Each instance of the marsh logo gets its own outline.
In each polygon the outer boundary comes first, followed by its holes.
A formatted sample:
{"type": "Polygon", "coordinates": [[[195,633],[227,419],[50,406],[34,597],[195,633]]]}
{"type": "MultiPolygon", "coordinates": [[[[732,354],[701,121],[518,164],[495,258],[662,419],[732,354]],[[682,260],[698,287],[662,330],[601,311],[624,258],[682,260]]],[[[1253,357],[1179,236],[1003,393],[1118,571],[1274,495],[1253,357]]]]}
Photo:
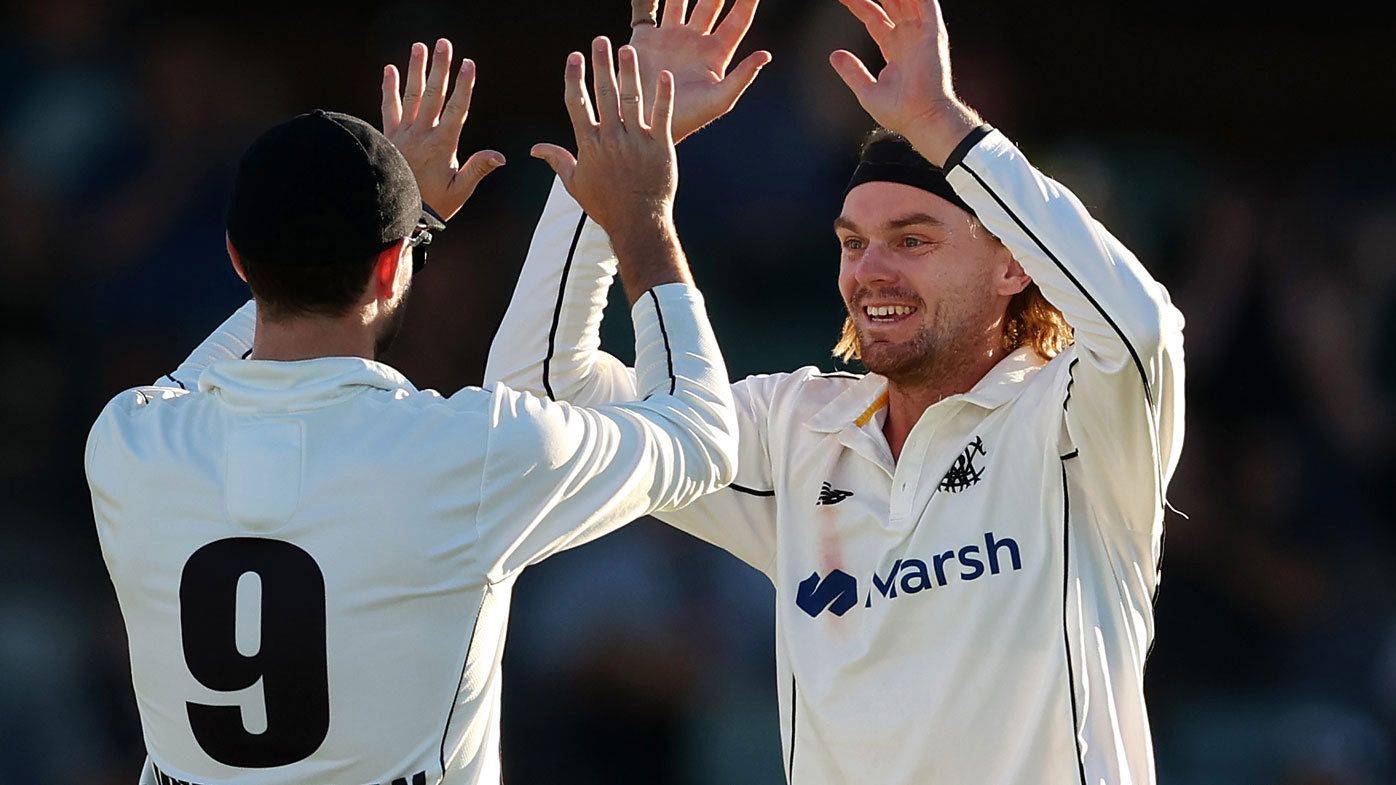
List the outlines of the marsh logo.
{"type": "MultiPolygon", "coordinates": [[[[871,608],[876,598],[889,600],[958,582],[972,582],[987,575],[996,576],[1003,572],[1016,572],[1022,570],[1022,556],[1017,542],[1011,538],[997,539],[991,531],[983,535],[983,547],[977,542],[932,555],[930,559],[903,558],[895,560],[883,574],[873,573],[863,606],[871,608]]],[[[817,617],[827,609],[837,616],[842,616],[859,603],[858,579],[836,568],[822,579],[815,571],[797,585],[796,605],[811,617],[817,617]]]]}
{"type": "Polygon", "coordinates": [[[798,585],[796,603],[798,607],[812,617],[816,617],[826,608],[839,617],[858,604],[858,592],[856,578],[836,568],[826,577],[821,580],[817,571],[812,573],[798,585]]]}

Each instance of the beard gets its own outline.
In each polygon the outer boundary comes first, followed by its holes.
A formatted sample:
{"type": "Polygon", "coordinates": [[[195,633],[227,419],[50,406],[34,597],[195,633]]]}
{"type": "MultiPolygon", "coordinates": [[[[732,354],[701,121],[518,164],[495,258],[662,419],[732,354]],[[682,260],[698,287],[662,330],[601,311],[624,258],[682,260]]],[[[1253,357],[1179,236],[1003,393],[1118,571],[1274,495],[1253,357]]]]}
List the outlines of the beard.
{"type": "Polygon", "coordinates": [[[385,318],[375,337],[374,360],[380,361],[393,344],[398,336],[405,318],[406,307],[411,288],[409,284],[398,304],[385,318]]]}
{"type": "MultiPolygon", "coordinates": [[[[916,297],[917,312],[925,315],[923,321],[909,337],[896,341],[876,338],[865,331],[865,322],[861,319],[862,303],[869,297],[855,297],[856,306],[848,309],[858,340],[861,362],[868,371],[882,376],[898,386],[913,387],[932,385],[953,374],[962,366],[971,364],[982,350],[983,338],[979,326],[985,320],[980,312],[988,303],[960,303],[958,308],[943,300],[927,313],[925,302],[916,297]]],[[[904,292],[894,299],[910,301],[904,292]]]]}

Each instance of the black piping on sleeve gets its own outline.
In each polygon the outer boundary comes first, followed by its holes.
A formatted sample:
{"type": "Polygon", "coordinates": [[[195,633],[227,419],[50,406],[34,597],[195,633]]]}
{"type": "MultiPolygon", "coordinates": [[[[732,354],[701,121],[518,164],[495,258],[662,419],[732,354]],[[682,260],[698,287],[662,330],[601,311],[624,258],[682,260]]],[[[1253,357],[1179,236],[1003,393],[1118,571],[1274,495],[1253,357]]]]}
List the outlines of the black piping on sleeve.
{"type": "Polygon", "coordinates": [[[653,289],[649,289],[648,293],[653,301],[659,326],[664,343],[668,368],[668,373],[670,381],[670,387],[669,394],[674,395],[676,388],[676,378],[673,365],[672,353],[669,342],[659,301],[653,289]]]}
{"type": "Polygon", "coordinates": [[[169,379],[179,386],[179,388],[183,390],[188,391],[188,389],[184,383],[175,377],[171,374],[166,374],[165,377],[169,379]]]}
{"type": "Polygon", "coordinates": [[[562,272],[554,313],[548,337],[548,348],[543,363],[543,385],[549,400],[557,401],[550,381],[550,365],[555,352],[557,332],[559,328],[561,311],[563,306],[568,278],[578,245],[588,217],[584,211],[580,217],[568,253],[562,272]]]}
{"type": "Polygon", "coordinates": [[[772,497],[776,494],[774,490],[758,490],[732,483],[728,487],[735,491],[749,495],[760,497],[772,497]]]}
{"type": "Polygon", "coordinates": [[[1061,271],[1107,322],[1127,349],[1140,375],[1147,404],[1152,408],[1154,401],[1151,385],[1143,363],[1136,349],[1116,322],[1079,280],[989,185],[981,176],[961,160],[958,164],[972,176],[980,185],[1030,238],[1045,255],[1052,260],[1061,271]]]}

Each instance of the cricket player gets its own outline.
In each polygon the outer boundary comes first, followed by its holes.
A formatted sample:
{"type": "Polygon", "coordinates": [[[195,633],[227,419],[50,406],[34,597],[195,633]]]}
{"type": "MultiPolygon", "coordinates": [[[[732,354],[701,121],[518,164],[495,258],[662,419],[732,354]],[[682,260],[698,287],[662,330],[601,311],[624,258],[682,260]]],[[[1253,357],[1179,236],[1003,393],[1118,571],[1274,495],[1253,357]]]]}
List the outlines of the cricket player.
{"type": "Polygon", "coordinates": [[[609,57],[598,63],[598,111],[589,117],[580,53],[568,58],[566,89],[580,150],[563,177],[574,198],[611,235],[635,312],[638,401],[584,409],[510,390],[466,388],[449,397],[421,390],[377,358],[392,339],[424,244],[463,203],[484,173],[501,162],[488,150],[459,167],[454,157],[475,74],[468,60],[447,103],[450,45],[441,41],[428,77],[425,46],[415,45],[405,93],[398,97],[396,69],[387,72],[389,131],[411,158],[412,166],[386,136],[353,116],[315,111],[271,129],[252,145],[240,163],[226,223],[230,257],[254,298],[162,383],[121,393],[101,412],[87,443],[86,464],[102,551],[125,619],[135,693],[149,756],[143,783],[397,785],[499,783],[500,661],[512,587],[524,567],[649,512],[682,506],[732,480],[737,426],[723,363],[673,228],[671,210],[677,174],[670,123],[674,82],[662,78],[653,114],[644,117],[634,50],[623,50],[618,77],[609,57]]]}
{"type": "MultiPolygon", "coordinates": [[[[733,553],[768,576],[776,588],[776,654],[785,768],[793,784],[1002,785],[1154,783],[1156,775],[1141,679],[1151,643],[1166,484],[1178,459],[1183,433],[1182,317],[1161,285],[1063,186],[1037,171],[1002,133],[984,124],[953,92],[946,30],[936,0],[842,0],[870,32],[887,63],[876,78],[851,52],[834,52],[830,62],[883,129],[866,143],[833,226],[841,252],[837,283],[848,311],[838,353],[861,359],[869,374],[823,373],[814,368],[748,378],[734,384],[740,428],[740,469],[733,485],[661,519],[733,553]]],[[[486,378],[587,405],[638,397],[634,374],[598,348],[601,313],[614,265],[603,232],[557,187],[540,223],[513,301],[493,346],[486,378]]],[[[639,0],[635,20],[642,61],[681,74],[698,71],[714,1],[700,0],[686,22],[682,0],[670,0],[661,21],[639,0]]],[[[709,121],[731,107],[715,101],[696,107],[683,90],[675,113],[709,121]]]]}

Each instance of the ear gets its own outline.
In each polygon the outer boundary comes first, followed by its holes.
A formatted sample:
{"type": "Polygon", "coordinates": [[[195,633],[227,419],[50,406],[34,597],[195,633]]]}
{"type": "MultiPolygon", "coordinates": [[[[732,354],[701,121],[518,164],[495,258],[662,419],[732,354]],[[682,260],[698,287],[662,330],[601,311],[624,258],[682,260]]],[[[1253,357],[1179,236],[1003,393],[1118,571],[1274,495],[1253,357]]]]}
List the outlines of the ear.
{"type": "Polygon", "coordinates": [[[996,293],[1005,296],[1011,297],[1021,292],[1032,283],[1031,277],[1026,274],[1021,265],[1012,255],[1006,246],[1001,244],[998,252],[1001,272],[995,283],[996,293]]]}
{"type": "Polygon", "coordinates": [[[397,294],[399,274],[405,269],[404,260],[410,258],[405,239],[390,246],[379,253],[373,269],[370,294],[377,300],[393,300],[397,294]]]}
{"type": "Polygon", "coordinates": [[[247,276],[240,260],[239,254],[232,244],[230,238],[225,234],[225,245],[233,268],[240,279],[245,283],[247,282],[247,276]]]}

